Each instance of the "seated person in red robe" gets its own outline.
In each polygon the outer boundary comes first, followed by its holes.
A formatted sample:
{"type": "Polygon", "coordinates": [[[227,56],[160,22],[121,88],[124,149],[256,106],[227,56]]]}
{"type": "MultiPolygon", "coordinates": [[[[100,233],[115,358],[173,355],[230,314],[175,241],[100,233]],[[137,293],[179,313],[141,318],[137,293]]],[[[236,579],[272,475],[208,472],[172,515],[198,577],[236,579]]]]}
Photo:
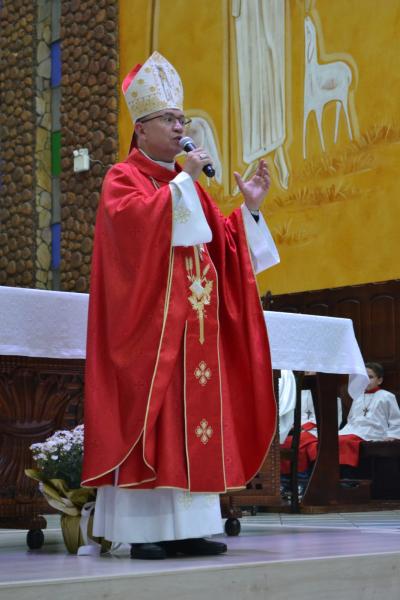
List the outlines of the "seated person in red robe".
{"type": "Polygon", "coordinates": [[[183,112],[183,88],[175,68],[156,51],[143,66],[136,67],[123,82],[123,91],[135,127],[133,148],[126,160],[110,169],[105,178],[97,216],[91,277],[85,387],[85,439],[83,485],[97,488],[93,533],[118,543],[131,543],[131,558],[162,559],[168,556],[218,554],[226,551],[226,544],[204,538],[223,531],[218,493],[244,488],[261,467],[275,432],[276,414],[268,340],[255,274],[279,261],[274,243],[259,209],[271,186],[267,165],[261,160],[254,175],[245,183],[238,173],[234,176],[245,203],[225,218],[198,181],[204,167],[212,162],[205,148],[193,149],[184,158],[182,168],[175,162],[188,120],[183,112]]]}
{"type": "MultiPolygon", "coordinates": [[[[313,398],[311,390],[307,389],[301,391],[301,414],[300,418],[301,428],[298,451],[298,471],[299,481],[303,482],[309,478],[311,464],[315,459],[318,441],[317,421],[316,417],[313,398]]],[[[283,424],[286,430],[281,438],[281,449],[292,448],[293,438],[291,434],[287,435],[287,430],[292,428],[294,419],[294,413],[296,388],[290,389],[286,382],[287,375],[281,379],[285,386],[280,386],[279,402],[280,422],[280,431],[282,434],[281,411],[282,403],[286,408],[285,420],[283,424]],[[292,395],[291,407],[289,407],[290,401],[287,397],[286,387],[292,395]]],[[[289,460],[281,459],[281,481],[285,489],[288,487],[291,465],[289,460]]],[[[342,419],[342,405],[340,399],[338,399],[338,427],[342,419]]],[[[306,375],[314,375],[316,374],[307,372],[306,375]]]]}
{"type": "MultiPolygon", "coordinates": [[[[339,432],[339,462],[342,467],[341,471],[343,477],[351,477],[357,475],[355,468],[359,465],[360,443],[364,441],[381,441],[393,439],[400,439],[400,410],[395,396],[391,392],[379,388],[383,381],[384,370],[381,364],[374,362],[367,362],[365,366],[369,377],[369,383],[364,393],[353,401],[347,419],[347,423],[339,432]]],[[[312,462],[316,460],[318,447],[316,443],[307,447],[308,458],[312,462]]]]}

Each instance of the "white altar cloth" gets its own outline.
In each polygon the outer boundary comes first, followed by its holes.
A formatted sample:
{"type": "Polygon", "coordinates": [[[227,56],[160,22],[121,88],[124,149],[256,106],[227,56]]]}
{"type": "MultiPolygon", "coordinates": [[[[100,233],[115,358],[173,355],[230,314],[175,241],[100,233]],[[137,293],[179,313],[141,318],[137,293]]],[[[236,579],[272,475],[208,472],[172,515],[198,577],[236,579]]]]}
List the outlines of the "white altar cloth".
{"type": "MultiPolygon", "coordinates": [[[[11,355],[71,359],[85,359],[88,298],[88,294],[73,293],[0,286],[0,355],[11,355]]],[[[273,368],[330,373],[349,374],[349,393],[354,398],[359,396],[363,392],[369,381],[361,354],[354,333],[352,321],[348,319],[266,311],[264,315],[269,336],[273,368]]]]}
{"type": "Polygon", "coordinates": [[[88,294],[31,289],[0,286],[0,355],[16,355],[34,357],[40,357],[74,359],[85,359],[87,317],[88,305],[88,294]]]}
{"type": "Polygon", "coordinates": [[[348,389],[350,396],[354,399],[358,397],[363,393],[369,382],[365,366],[354,332],[353,324],[351,319],[268,311],[263,311],[270,341],[272,365],[274,369],[285,369],[303,371],[311,371],[336,374],[349,374],[349,384],[348,389]]]}

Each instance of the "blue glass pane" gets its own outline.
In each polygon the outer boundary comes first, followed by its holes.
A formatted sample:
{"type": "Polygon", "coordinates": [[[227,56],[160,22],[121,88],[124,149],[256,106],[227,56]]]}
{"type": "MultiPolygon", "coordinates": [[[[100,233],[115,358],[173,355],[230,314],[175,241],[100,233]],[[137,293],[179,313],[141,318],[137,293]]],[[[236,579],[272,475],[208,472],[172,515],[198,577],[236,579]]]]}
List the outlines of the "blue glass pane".
{"type": "Polygon", "coordinates": [[[51,226],[52,232],[52,266],[51,264],[52,269],[60,269],[61,252],[60,254],[61,240],[61,223],[56,223],[51,226]]]}
{"type": "Polygon", "coordinates": [[[50,47],[51,51],[51,87],[55,87],[61,85],[61,50],[60,41],[55,41],[57,42],[52,43],[50,47]]]}

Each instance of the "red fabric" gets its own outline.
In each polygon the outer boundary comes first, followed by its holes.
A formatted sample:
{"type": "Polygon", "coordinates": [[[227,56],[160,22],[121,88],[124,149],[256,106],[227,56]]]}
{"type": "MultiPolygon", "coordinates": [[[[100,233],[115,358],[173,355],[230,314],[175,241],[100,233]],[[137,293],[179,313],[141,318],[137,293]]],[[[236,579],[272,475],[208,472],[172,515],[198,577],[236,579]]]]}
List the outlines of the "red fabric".
{"type": "Polygon", "coordinates": [[[360,444],[363,440],[359,437],[353,434],[346,435],[339,435],[339,463],[342,465],[348,465],[353,467],[357,467],[359,463],[360,444]]]}
{"type": "Polygon", "coordinates": [[[312,422],[307,422],[302,425],[301,429],[306,432],[312,430],[316,428],[316,423],[312,422]]]}
{"type": "MultiPolygon", "coordinates": [[[[308,454],[308,450],[309,446],[317,445],[318,439],[313,435],[306,430],[300,433],[300,437],[298,453],[298,466],[297,468],[298,472],[303,472],[307,470],[310,465],[310,460],[308,454]]],[[[281,460],[281,474],[289,474],[291,465],[290,461],[285,459],[286,460],[281,460]]],[[[292,442],[292,436],[288,436],[283,444],[281,444],[281,448],[291,448],[292,442]]]]}
{"type": "Polygon", "coordinates": [[[142,66],[141,64],[137,64],[126,76],[123,81],[122,86],[122,90],[124,94],[125,94],[130,84],[141,68],[142,66]]]}
{"type": "MultiPolygon", "coordinates": [[[[353,434],[338,436],[339,450],[339,464],[354,466],[358,466],[359,462],[359,449],[360,443],[364,440],[353,434]]],[[[307,454],[309,462],[315,462],[318,451],[318,440],[315,438],[315,443],[307,446],[307,454]]]]}
{"type": "Polygon", "coordinates": [[[118,484],[126,487],[151,488],[164,486],[209,492],[241,487],[254,477],[262,464],[275,431],[276,414],[268,340],[249,254],[240,209],[225,219],[202,188],[196,184],[202,206],[213,235],[201,262],[202,273],[209,264],[206,278],[214,283],[211,301],[205,312],[205,342],[199,345],[199,320],[189,301],[188,258],[195,262],[194,248],[177,247],[171,250],[172,206],[168,183],[176,174],[148,160],[135,149],[125,162],[114,166],[106,176],[97,217],[92,269],[85,385],[85,440],[83,485],[95,486],[114,483],[114,470],[119,467],[118,484]],[[213,376],[202,387],[193,373],[204,360],[213,376]],[[204,419],[209,434],[206,444],[200,440],[204,419]],[[151,176],[161,188],[155,189],[151,176]]]}

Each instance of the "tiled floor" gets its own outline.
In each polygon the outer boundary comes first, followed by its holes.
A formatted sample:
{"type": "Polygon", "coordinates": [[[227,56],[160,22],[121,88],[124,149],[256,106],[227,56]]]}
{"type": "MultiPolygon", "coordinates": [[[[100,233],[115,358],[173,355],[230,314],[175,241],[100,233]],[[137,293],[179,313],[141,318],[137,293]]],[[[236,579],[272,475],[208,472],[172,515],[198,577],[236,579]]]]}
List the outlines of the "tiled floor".
{"type": "Polygon", "coordinates": [[[0,600],[38,600],[53,599],[56,584],[58,600],[102,597],[123,598],[193,600],[208,597],[215,598],[215,586],[220,586],[220,593],[234,599],[251,598],[287,600],[290,589],[295,586],[297,600],[329,600],[372,599],[382,595],[387,600],[398,600],[400,583],[400,510],[386,512],[303,515],[265,513],[241,518],[242,529],[241,536],[226,538],[228,553],[217,557],[170,559],[163,561],[133,561],[129,559],[129,547],[121,548],[115,555],[79,557],[67,554],[63,545],[57,516],[49,516],[43,549],[36,551],[28,551],[25,544],[26,532],[0,529],[0,600]],[[360,593],[367,588],[370,595],[360,593]],[[133,588],[137,595],[130,596],[133,588]]]}
{"type": "MultiPolygon", "coordinates": [[[[269,533],[277,528],[284,530],[285,528],[308,529],[321,529],[334,528],[343,529],[374,530],[378,533],[389,532],[400,534],[400,510],[383,511],[318,514],[314,515],[278,513],[259,513],[254,516],[245,516],[240,519],[241,525],[241,531],[240,536],[250,536],[269,533]]],[[[11,547],[26,547],[26,531],[6,529],[0,529],[0,553],[11,547]]],[[[59,525],[59,515],[49,515],[46,517],[47,523],[47,528],[44,532],[46,545],[62,545],[62,537],[59,525]]]]}
{"type": "MultiPolygon", "coordinates": [[[[307,515],[276,513],[260,513],[254,516],[245,516],[241,518],[241,532],[239,537],[227,537],[228,546],[233,549],[238,548],[248,547],[249,541],[244,539],[262,536],[266,540],[271,538],[283,540],[295,536],[296,544],[300,542],[300,533],[305,542],[318,539],[318,545],[322,551],[321,542],[329,537],[329,544],[335,539],[339,540],[354,541],[356,545],[350,544],[355,552],[365,553],[363,547],[359,542],[365,535],[375,534],[374,551],[400,551],[400,510],[382,512],[342,513],[335,513],[315,515],[307,515]],[[386,534],[392,534],[395,539],[385,546],[388,539],[386,534]]],[[[65,553],[58,515],[49,515],[46,517],[48,526],[44,531],[45,537],[45,544],[40,551],[29,553],[26,544],[26,531],[5,529],[0,529],[0,558],[11,552],[15,556],[23,557],[49,554],[53,555],[65,553]]],[[[121,557],[128,554],[130,548],[126,546],[116,551],[114,555],[121,557]]],[[[287,558],[296,559],[296,552],[286,556],[280,555],[280,559],[287,558]]],[[[255,544],[260,548],[261,540],[256,540],[255,544]]],[[[4,580],[0,569],[0,581],[4,580]]],[[[269,556],[264,558],[271,560],[273,556],[269,556]]],[[[306,552],[307,557],[313,555],[306,552]]],[[[327,555],[332,555],[330,550],[327,555]]],[[[265,548],[270,544],[266,543],[265,548]]]]}
{"type": "Polygon", "coordinates": [[[260,513],[255,516],[249,517],[244,517],[241,519],[242,529],[242,534],[245,534],[256,529],[263,530],[270,527],[285,527],[289,526],[293,527],[334,528],[376,528],[380,530],[391,530],[400,533],[400,510],[394,510],[392,511],[381,511],[354,513],[334,513],[310,515],[298,514],[276,513],[260,513]]]}

